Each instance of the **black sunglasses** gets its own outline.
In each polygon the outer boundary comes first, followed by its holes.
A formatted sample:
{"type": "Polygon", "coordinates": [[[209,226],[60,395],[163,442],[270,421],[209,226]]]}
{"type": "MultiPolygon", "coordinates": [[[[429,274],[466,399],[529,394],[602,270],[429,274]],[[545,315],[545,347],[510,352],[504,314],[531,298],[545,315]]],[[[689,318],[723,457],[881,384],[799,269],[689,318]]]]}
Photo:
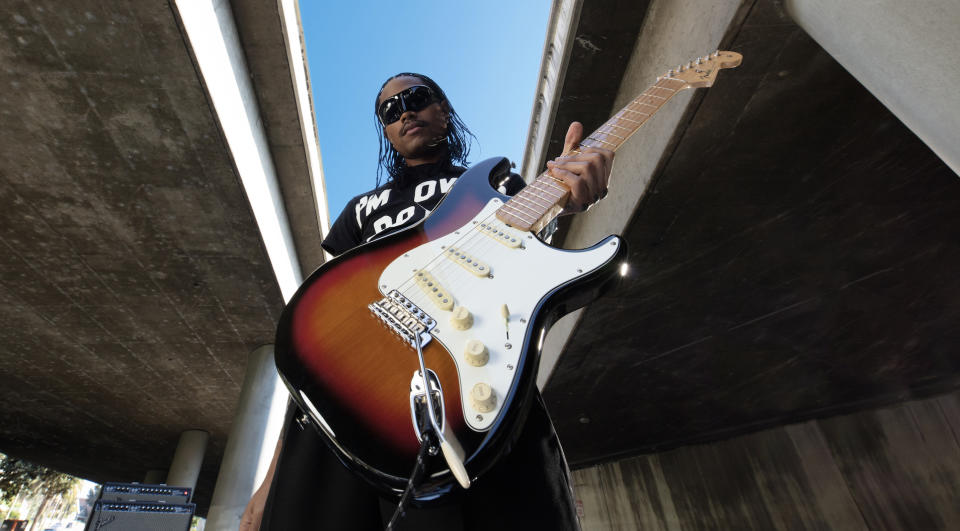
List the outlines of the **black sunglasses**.
{"type": "Polygon", "coordinates": [[[439,101],[431,88],[424,85],[415,85],[396,94],[386,99],[379,105],[377,113],[379,120],[384,127],[400,119],[403,113],[407,111],[419,111],[431,104],[439,101]]]}

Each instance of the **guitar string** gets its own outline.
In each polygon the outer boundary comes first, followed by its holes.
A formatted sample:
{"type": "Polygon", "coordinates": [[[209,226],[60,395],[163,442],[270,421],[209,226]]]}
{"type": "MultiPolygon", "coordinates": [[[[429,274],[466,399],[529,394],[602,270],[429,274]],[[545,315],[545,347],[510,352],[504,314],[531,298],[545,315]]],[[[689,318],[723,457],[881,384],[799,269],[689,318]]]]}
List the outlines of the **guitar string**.
{"type": "MultiPolygon", "coordinates": [[[[394,289],[410,299],[423,300],[430,300],[430,296],[420,297],[421,290],[416,284],[417,271],[427,271],[435,277],[445,276],[444,272],[452,270],[468,275],[472,275],[453,261],[445,257],[446,250],[452,247],[468,253],[475,257],[481,254],[477,245],[471,245],[471,242],[484,242],[480,245],[487,244],[487,248],[503,245],[494,238],[483,233],[483,225],[492,225],[494,221],[502,223],[507,228],[515,232],[522,246],[525,233],[531,235],[530,231],[525,231],[512,227],[495,216],[503,206],[503,204],[488,216],[469,227],[466,233],[431,258],[421,267],[414,271],[394,289]]],[[[459,283],[450,283],[440,282],[437,277],[438,284],[448,292],[448,296],[453,297],[454,289],[459,283]]],[[[548,178],[563,182],[545,172],[537,178],[548,178]]],[[[417,305],[428,314],[427,308],[421,306],[422,303],[417,305]]],[[[513,196],[508,202],[518,196],[513,196]]],[[[491,264],[485,264],[491,269],[491,264]]],[[[584,141],[591,140],[585,137],[584,141]]],[[[527,210],[531,207],[524,206],[527,210]]],[[[555,200],[550,203],[556,204],[555,200]]]]}
{"type": "MultiPolygon", "coordinates": [[[[432,273],[436,263],[444,259],[444,251],[436,254],[421,266],[414,271],[404,280],[399,283],[394,289],[406,296],[414,288],[419,289],[416,285],[416,272],[425,270],[432,273]]],[[[480,224],[480,223],[468,228],[466,234],[462,234],[460,237],[447,247],[460,245],[460,243],[470,238],[477,236],[474,232],[480,224]]],[[[482,222],[489,222],[490,218],[495,217],[495,212],[486,217],[482,222]]],[[[428,244],[434,242],[427,242],[428,244]]]]}
{"type": "MultiPolygon", "coordinates": [[[[468,229],[466,234],[462,235],[461,237],[425,263],[423,267],[420,268],[416,271],[421,271],[425,270],[432,273],[438,271],[436,262],[440,262],[440,267],[445,266],[444,262],[449,262],[449,265],[461,269],[460,264],[454,264],[453,261],[445,258],[446,249],[453,247],[466,251],[466,247],[471,240],[484,242],[483,241],[488,240],[492,243],[501,244],[495,241],[495,239],[482,233],[482,225],[486,224],[488,225],[492,224],[491,218],[495,218],[496,214],[504,206],[502,205],[485,218],[481,220],[468,229]],[[481,234],[482,238],[475,240],[477,233],[481,234]]],[[[395,289],[406,295],[416,286],[416,273],[412,272],[410,276],[400,283],[395,289]]],[[[507,226],[511,229],[516,232],[519,239],[523,240],[523,234],[529,234],[529,231],[525,231],[507,226]]],[[[498,219],[497,220],[506,226],[507,224],[498,219]]],[[[475,250],[471,253],[475,256],[477,251],[475,250]]],[[[545,172],[541,177],[549,175],[545,172]]],[[[450,289],[445,284],[445,288],[450,289]]]]}
{"type": "MultiPolygon", "coordinates": [[[[580,153],[580,147],[595,147],[585,143],[589,141],[594,144],[609,145],[615,150],[630,136],[635,132],[675,94],[683,88],[674,89],[663,85],[670,81],[678,81],[685,84],[683,80],[665,77],[659,80],[654,84],[626,105],[580,143],[572,152],[580,153]],[[630,120],[622,116],[626,111],[646,116],[639,121],[630,120]],[[632,131],[625,137],[621,137],[609,131],[614,127],[632,131]],[[652,89],[657,88],[671,91],[666,97],[647,93],[652,89]],[[646,113],[638,111],[633,107],[639,105],[645,105],[653,108],[653,113],[646,113]],[[624,121],[636,123],[635,127],[629,128],[619,125],[624,121]],[[610,142],[606,140],[612,136],[620,141],[610,142]],[[661,102],[654,102],[652,98],[659,98],[661,102]],[[598,134],[603,135],[603,139],[594,137],[598,134]]],[[[439,275],[441,267],[447,272],[455,266],[459,269],[460,265],[451,263],[443,264],[444,255],[447,248],[454,247],[466,251],[466,246],[472,241],[484,241],[474,239],[478,234],[482,224],[487,223],[496,216],[496,212],[506,205],[502,206],[479,222],[468,228],[467,233],[437,254],[416,271],[426,271],[432,273],[436,271],[439,275]]],[[[395,289],[406,296],[410,296],[411,292],[416,286],[416,272],[412,272],[408,278],[400,283],[395,289]]],[[[531,208],[523,204],[525,200],[537,205],[536,201],[523,197],[512,207],[518,211],[528,210],[531,208]]],[[[538,178],[545,177],[560,181],[552,176],[547,171],[538,178]]],[[[533,191],[530,193],[539,199],[544,199],[533,191]]],[[[447,291],[451,290],[450,286],[440,283],[447,291]]],[[[469,254],[476,256],[476,249],[469,254]]],[[[516,231],[520,233],[529,233],[529,231],[516,231]]],[[[488,238],[485,234],[482,238],[488,238]]],[[[452,293],[447,294],[452,297],[452,293]]],[[[534,188],[535,191],[541,191],[534,188]]]]}

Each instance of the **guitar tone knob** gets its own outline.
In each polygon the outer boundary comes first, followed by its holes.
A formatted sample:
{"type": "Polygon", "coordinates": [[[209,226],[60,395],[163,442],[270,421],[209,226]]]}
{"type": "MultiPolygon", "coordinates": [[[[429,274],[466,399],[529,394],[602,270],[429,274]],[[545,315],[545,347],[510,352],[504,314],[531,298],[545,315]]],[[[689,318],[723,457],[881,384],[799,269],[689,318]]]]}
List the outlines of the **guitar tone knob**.
{"type": "Polygon", "coordinates": [[[475,410],[481,413],[487,413],[492,412],[496,404],[496,396],[492,388],[488,384],[480,382],[474,385],[470,394],[472,404],[475,410]]]}
{"type": "Polygon", "coordinates": [[[489,359],[489,352],[485,344],[478,340],[472,339],[467,342],[464,351],[464,356],[467,362],[471,365],[477,367],[485,365],[489,359]]]}
{"type": "Polygon", "coordinates": [[[450,322],[453,327],[458,330],[467,330],[472,326],[473,322],[472,314],[468,310],[468,309],[462,306],[454,308],[450,317],[450,322]]]}

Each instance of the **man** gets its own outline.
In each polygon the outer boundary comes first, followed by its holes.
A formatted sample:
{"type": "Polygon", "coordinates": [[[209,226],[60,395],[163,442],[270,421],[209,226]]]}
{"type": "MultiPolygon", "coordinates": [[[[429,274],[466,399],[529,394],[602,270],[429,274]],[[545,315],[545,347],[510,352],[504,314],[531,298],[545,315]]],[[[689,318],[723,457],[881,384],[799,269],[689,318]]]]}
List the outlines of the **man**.
{"type": "MultiPolygon", "coordinates": [[[[463,170],[469,151],[469,133],[440,87],[426,75],[403,73],[386,80],[378,94],[375,107],[380,141],[380,168],[388,173],[387,183],[350,201],[321,245],[334,255],[419,222],[433,209],[463,170]]],[[[432,509],[409,509],[398,525],[400,529],[472,530],[496,526],[501,531],[509,529],[578,529],[566,465],[555,433],[539,395],[510,453],[452,504],[432,509]]],[[[343,467],[311,428],[297,427],[293,406],[266,479],[249,502],[242,519],[240,531],[317,529],[378,530],[392,517],[395,507],[379,498],[375,492],[343,467]]],[[[575,155],[563,156],[548,163],[549,172],[572,191],[565,211],[581,211],[605,195],[614,153],[605,149],[581,147],[575,155]]],[[[582,126],[574,121],[566,135],[564,153],[572,152],[583,138],[582,126]]],[[[501,191],[511,194],[523,187],[519,177],[512,176],[501,184],[501,191]]]]}

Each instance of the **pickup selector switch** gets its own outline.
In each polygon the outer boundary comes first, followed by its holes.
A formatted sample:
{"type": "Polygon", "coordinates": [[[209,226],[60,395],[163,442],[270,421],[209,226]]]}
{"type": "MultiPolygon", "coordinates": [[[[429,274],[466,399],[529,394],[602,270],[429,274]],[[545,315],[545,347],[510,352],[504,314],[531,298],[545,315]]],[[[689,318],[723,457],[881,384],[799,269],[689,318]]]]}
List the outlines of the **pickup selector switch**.
{"type": "Polygon", "coordinates": [[[462,306],[454,308],[450,317],[450,322],[453,327],[458,330],[467,330],[473,325],[473,318],[468,309],[462,306]]]}
{"type": "Polygon", "coordinates": [[[474,339],[467,341],[465,348],[464,355],[466,360],[471,366],[480,367],[486,364],[489,359],[489,353],[487,347],[481,341],[474,339]]]}
{"type": "Polygon", "coordinates": [[[487,413],[492,412],[496,404],[496,396],[492,388],[488,384],[480,382],[474,385],[470,394],[472,405],[479,413],[487,413]]]}

